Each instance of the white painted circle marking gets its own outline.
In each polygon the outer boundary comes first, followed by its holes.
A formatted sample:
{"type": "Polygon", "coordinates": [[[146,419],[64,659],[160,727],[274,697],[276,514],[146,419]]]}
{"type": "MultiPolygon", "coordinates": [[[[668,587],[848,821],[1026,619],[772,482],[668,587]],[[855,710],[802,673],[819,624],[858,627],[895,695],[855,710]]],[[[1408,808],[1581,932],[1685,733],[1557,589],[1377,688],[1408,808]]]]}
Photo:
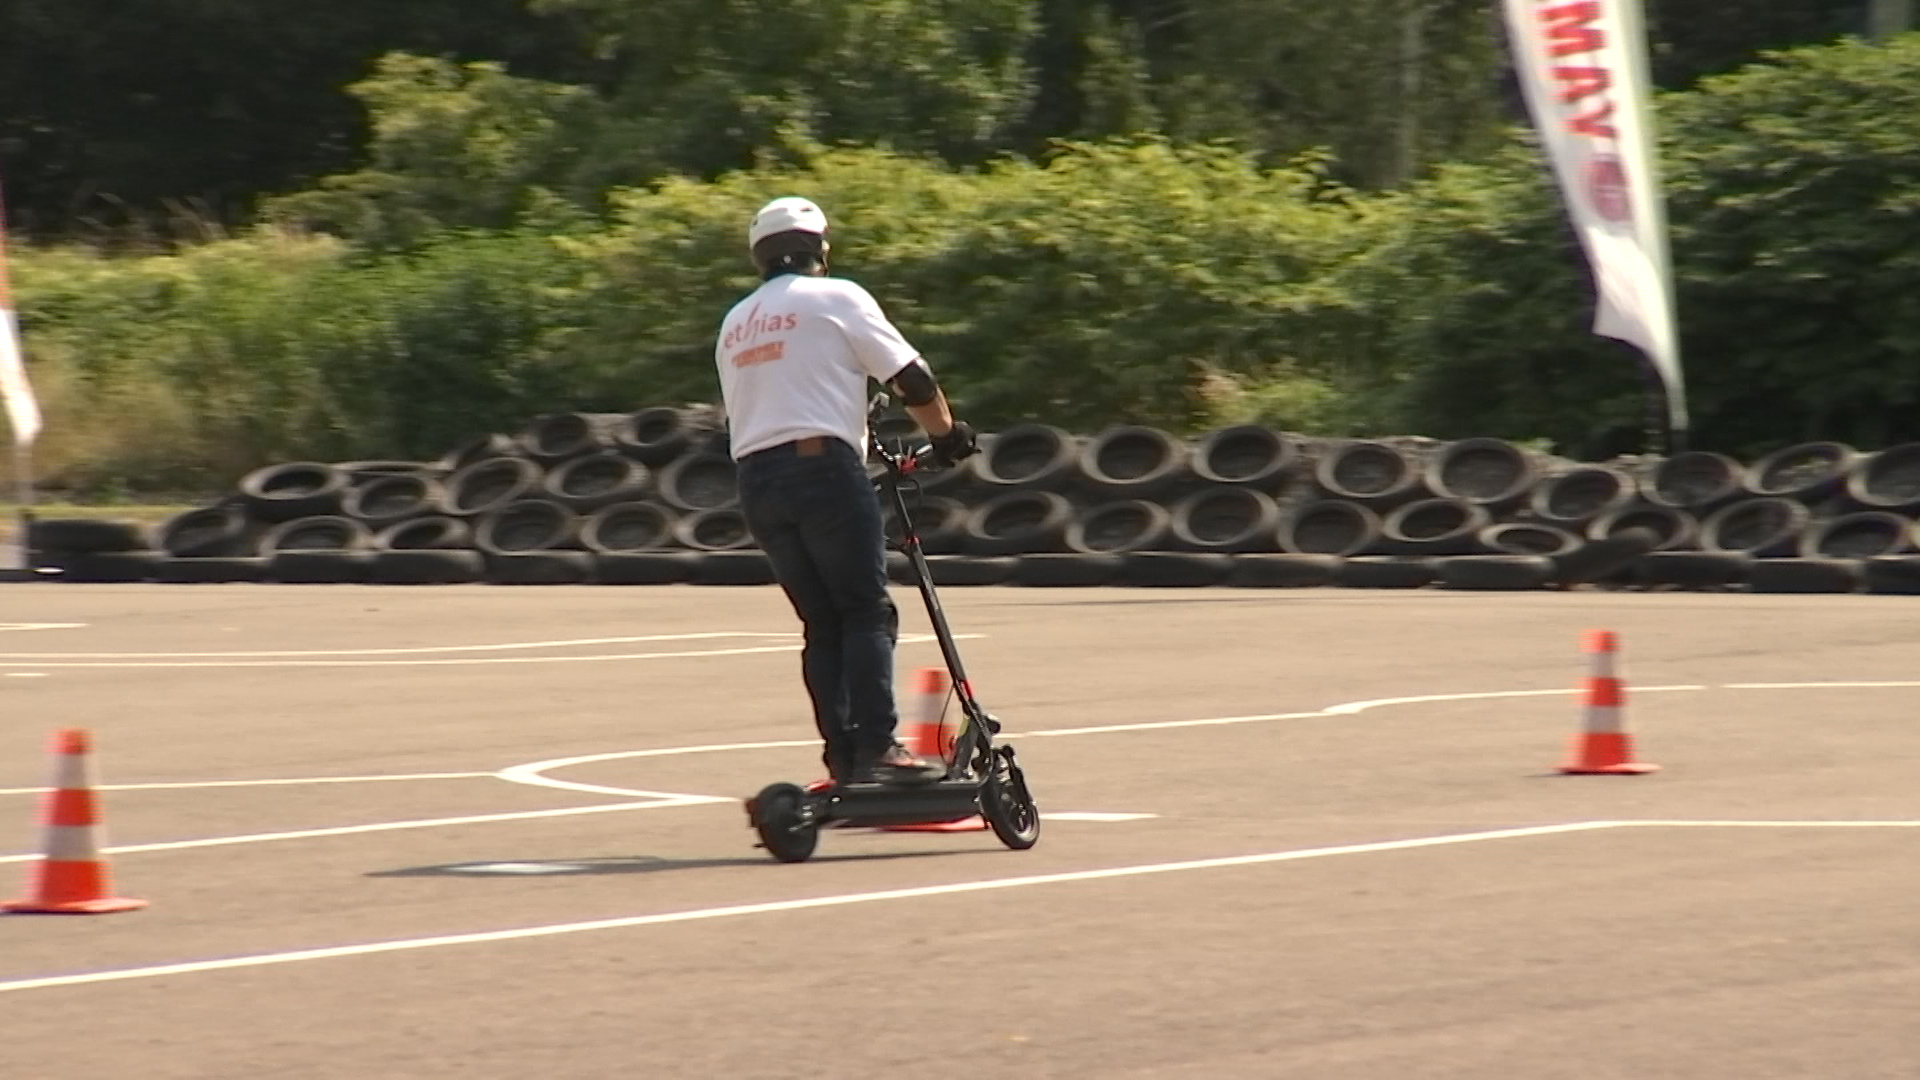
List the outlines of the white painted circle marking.
{"type": "MultiPolygon", "coordinates": [[[[1231,725],[1298,719],[1319,719],[1356,714],[1375,708],[1397,705],[1508,698],[1562,696],[1578,693],[1577,689],[1499,691],[1386,698],[1337,704],[1318,711],[1262,714],[1169,721],[1156,721],[1007,733],[1001,739],[1074,737],[1087,735],[1231,725]]],[[[813,747],[819,745],[817,739],[698,745],[609,752],[535,762],[508,767],[494,775],[509,782],[588,793],[638,797],[643,793],[618,787],[561,780],[543,775],[552,770],[608,761],[735,751],[813,747]]],[[[1636,687],[1639,693],[1699,691],[1710,688],[1702,685],[1636,687]]]]}
{"type": "Polygon", "coordinates": [[[537,875],[577,873],[589,869],[585,864],[556,862],[501,862],[497,863],[462,864],[440,868],[443,873],[486,875],[537,875]]]}

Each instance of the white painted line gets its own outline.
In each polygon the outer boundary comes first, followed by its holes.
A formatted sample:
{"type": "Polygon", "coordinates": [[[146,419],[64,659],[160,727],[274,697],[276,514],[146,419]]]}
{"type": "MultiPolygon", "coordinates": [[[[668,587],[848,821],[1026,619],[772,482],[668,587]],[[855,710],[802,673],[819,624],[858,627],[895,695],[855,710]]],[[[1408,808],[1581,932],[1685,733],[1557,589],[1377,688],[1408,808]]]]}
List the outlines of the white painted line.
{"type": "Polygon", "coordinates": [[[578,873],[592,868],[585,864],[560,862],[548,863],[504,862],[500,863],[479,863],[447,868],[446,872],[481,875],[541,875],[578,873]]]}
{"type": "Polygon", "coordinates": [[[1044,821],[1101,822],[1123,822],[1158,818],[1159,815],[1148,813],[1098,812],[1050,812],[1042,811],[1041,816],[1044,821]]]}
{"type": "MultiPolygon", "coordinates": [[[[1322,710],[1325,715],[1350,715],[1381,707],[1412,704],[1424,704],[1548,696],[1565,696],[1582,692],[1574,687],[1565,689],[1508,691],[1424,695],[1378,699],[1338,704],[1322,710]]],[[[1708,690],[1708,685],[1682,685],[1628,686],[1622,688],[1629,697],[1636,693],[1691,692],[1708,690]]]]}
{"type": "Polygon", "coordinates": [[[154,659],[273,658],[389,655],[549,649],[582,646],[684,640],[707,640],[725,638],[795,638],[802,635],[795,633],[744,632],[697,632],[690,633],[490,644],[323,650],[268,651],[146,652],[86,653],[0,653],[0,658],[88,659],[105,660],[154,659]]]}
{"type": "Polygon", "coordinates": [[[1754,829],[1805,828],[1920,828],[1920,820],[1843,820],[1833,819],[1811,820],[1671,820],[1645,819],[1622,821],[1617,824],[1623,827],[1696,828],[1750,828],[1754,829]]]}
{"type": "Polygon", "coordinates": [[[39,678],[46,677],[46,673],[40,672],[16,672],[12,673],[6,673],[4,677],[13,678],[39,678]]]}
{"type": "MultiPolygon", "coordinates": [[[[1768,822],[1594,821],[1482,831],[1398,840],[995,879],[752,904],[726,906],[638,916],[262,954],[0,982],[0,993],[121,981],[445,947],[509,941],[889,901],[1199,870],[1252,866],[1348,855],[1379,853],[1517,838],[1650,826],[1828,827],[1836,822],[1768,822]]],[[[1859,827],[1920,827],[1920,821],[1844,823],[1859,827]]]]}
{"type": "Polygon", "coordinates": [[[34,630],[53,629],[68,629],[83,628],[89,625],[84,623],[0,623],[0,631],[34,630]]]}
{"type": "Polygon", "coordinates": [[[1732,683],[1723,685],[1722,689],[1744,689],[1767,690],[1796,689],[1885,688],[1911,688],[1920,687],[1920,682],[1912,681],[1878,681],[1874,682],[1809,682],[1787,683],[1732,683]]]}
{"type": "Polygon", "coordinates": [[[1280,713],[1170,721],[1159,721],[1040,730],[1025,732],[1007,732],[999,737],[1005,739],[1063,737],[1085,735],[1230,725],[1292,719],[1311,719],[1324,717],[1331,714],[1325,711],[1280,713]]]}
{"type": "MultiPolygon", "coordinates": [[[[362,660],[168,661],[164,662],[82,661],[64,661],[51,663],[0,661],[0,667],[101,668],[133,669],[146,668],[312,668],[345,667],[447,666],[493,664],[537,664],[582,663],[741,655],[799,651],[803,645],[795,643],[786,645],[668,652],[544,657],[494,657],[463,659],[362,660]]],[[[904,645],[930,642],[936,639],[930,634],[901,635],[899,644],[904,645]]],[[[956,640],[972,639],[983,635],[956,635],[956,640]]]]}
{"type": "MultiPolygon", "coordinates": [[[[459,772],[453,773],[391,774],[364,776],[348,776],[156,783],[124,784],[97,784],[92,787],[96,791],[188,790],[206,788],[220,788],[305,785],[486,778],[494,778],[497,774],[489,772],[459,772]]],[[[49,788],[0,789],[0,795],[43,795],[49,788]]]]}
{"type": "Polygon", "coordinates": [[[434,948],[521,940],[578,933],[672,924],[889,901],[1200,870],[1251,866],[1338,856],[1395,851],[1611,828],[1615,822],[1589,822],[1495,830],[1380,842],[982,880],[948,884],[699,909],[560,924],[253,955],[0,982],[0,993],[148,978],[434,948]]]}
{"type": "MultiPolygon", "coordinates": [[[[654,800],[530,811],[456,817],[382,822],[372,824],[253,834],[108,847],[103,850],[115,854],[177,850],[266,842],[546,818],[619,811],[657,809],[738,801],[719,797],[657,793],[659,797],[654,800]]],[[[0,855],[0,864],[36,861],[44,856],[37,854],[0,855]]]]}
{"type": "MultiPolygon", "coordinates": [[[[1056,737],[1241,724],[1296,719],[1314,719],[1357,714],[1372,709],[1391,706],[1534,697],[1567,696],[1579,693],[1578,688],[1511,691],[1473,692],[1386,698],[1336,704],[1317,711],[1249,715],[1186,720],[1131,723],[1007,733],[1003,738],[1032,737],[1056,737]]],[[[1627,694],[1707,690],[1705,685],[1673,685],[1664,686],[1626,687],[1627,694]]]]}

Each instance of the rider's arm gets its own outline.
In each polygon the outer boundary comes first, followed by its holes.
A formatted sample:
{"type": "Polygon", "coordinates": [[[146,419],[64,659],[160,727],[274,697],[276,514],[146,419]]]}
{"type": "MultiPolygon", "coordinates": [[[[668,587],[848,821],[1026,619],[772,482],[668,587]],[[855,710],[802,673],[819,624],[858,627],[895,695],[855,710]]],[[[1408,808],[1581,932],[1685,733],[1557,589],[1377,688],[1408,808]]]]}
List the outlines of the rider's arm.
{"type": "Polygon", "coordinates": [[[886,317],[876,300],[857,284],[838,279],[840,307],[836,319],[865,372],[897,394],[909,413],[949,460],[959,460],[975,450],[972,430],[955,422],[950,406],[926,362],[886,317]]]}
{"type": "Polygon", "coordinates": [[[976,437],[970,426],[954,419],[949,403],[922,359],[915,358],[885,384],[898,395],[912,417],[929,434],[936,461],[946,468],[977,452],[976,437]]]}
{"type": "Polygon", "coordinates": [[[885,383],[902,402],[910,416],[931,436],[937,438],[948,433],[955,426],[951,409],[942,389],[938,386],[924,360],[916,357],[885,383]]]}

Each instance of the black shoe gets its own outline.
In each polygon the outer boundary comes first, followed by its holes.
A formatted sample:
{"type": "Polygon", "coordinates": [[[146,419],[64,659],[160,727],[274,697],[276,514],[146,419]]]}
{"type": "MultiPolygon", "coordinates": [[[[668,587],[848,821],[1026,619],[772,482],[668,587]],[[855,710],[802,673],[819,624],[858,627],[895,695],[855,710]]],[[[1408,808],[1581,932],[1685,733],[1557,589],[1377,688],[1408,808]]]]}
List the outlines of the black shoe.
{"type": "Polygon", "coordinates": [[[855,774],[855,782],[906,785],[931,783],[943,778],[947,770],[944,764],[919,757],[897,742],[866,762],[855,774]]]}

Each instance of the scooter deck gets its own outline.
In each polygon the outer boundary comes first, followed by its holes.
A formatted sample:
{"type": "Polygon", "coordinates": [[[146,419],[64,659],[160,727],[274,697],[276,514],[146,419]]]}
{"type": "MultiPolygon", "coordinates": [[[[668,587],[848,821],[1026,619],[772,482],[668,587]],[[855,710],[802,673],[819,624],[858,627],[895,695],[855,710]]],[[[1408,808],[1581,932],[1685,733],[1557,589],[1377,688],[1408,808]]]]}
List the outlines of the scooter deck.
{"type": "Polygon", "coordinates": [[[841,823],[851,826],[875,826],[936,823],[967,817],[977,813],[981,782],[976,779],[958,779],[918,785],[852,784],[816,793],[818,819],[822,824],[841,823]]]}

